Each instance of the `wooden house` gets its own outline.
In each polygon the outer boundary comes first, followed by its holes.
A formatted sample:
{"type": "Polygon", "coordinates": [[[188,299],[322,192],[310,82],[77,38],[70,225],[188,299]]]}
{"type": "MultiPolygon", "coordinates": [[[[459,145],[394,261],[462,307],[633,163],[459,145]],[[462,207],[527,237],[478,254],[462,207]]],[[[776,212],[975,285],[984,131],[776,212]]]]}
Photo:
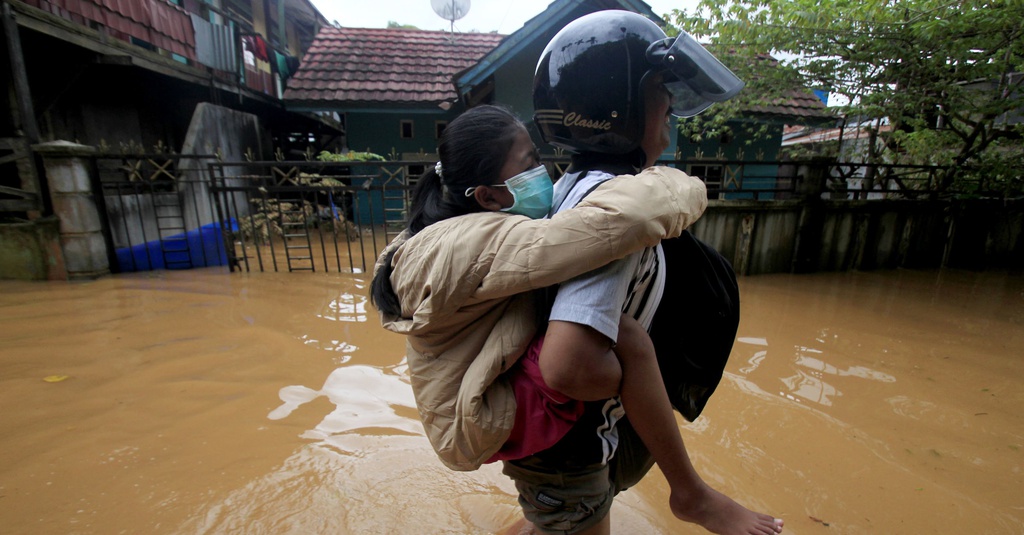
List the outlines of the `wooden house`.
{"type": "MultiPolygon", "coordinates": [[[[39,191],[29,146],[38,142],[65,140],[96,147],[103,151],[207,153],[219,150],[226,157],[242,158],[245,150],[270,158],[269,148],[291,139],[338,135],[341,130],[315,116],[288,111],[282,103],[283,88],[326,20],[309,0],[4,0],[2,7],[4,40],[0,41],[0,74],[12,114],[0,114],[0,186],[10,190],[39,191]],[[221,129],[211,135],[209,124],[221,129]]],[[[46,201],[26,194],[14,199],[0,197],[0,209],[6,211],[33,208],[46,201]]]]}
{"type": "MultiPolygon", "coordinates": [[[[402,29],[325,28],[318,36],[284,95],[288,108],[303,111],[336,113],[345,126],[349,149],[374,152],[397,159],[433,160],[438,135],[450,119],[472,106],[487,103],[501,104],[511,109],[526,123],[543,154],[554,154],[554,148],[544,144],[533,124],[532,83],[538,58],[548,42],[566,24],[589,13],[610,8],[637,12],[661,24],[659,16],[641,0],[554,0],[545,11],[532,18],[511,35],[436,32],[402,29]]],[[[690,171],[725,185],[731,173],[724,161],[740,159],[768,161],[776,159],[781,142],[783,125],[827,118],[824,105],[809,91],[795,90],[787,100],[749,111],[749,120],[768,123],[770,136],[748,143],[741,138],[709,139],[695,145],[676,135],[661,159],[689,161],[690,171]],[[706,158],[715,162],[695,162],[706,158]]],[[[755,164],[748,166],[752,176],[776,177],[775,167],[755,164]]],[[[750,186],[772,188],[771,178],[762,181],[752,180],[750,186]]]]}

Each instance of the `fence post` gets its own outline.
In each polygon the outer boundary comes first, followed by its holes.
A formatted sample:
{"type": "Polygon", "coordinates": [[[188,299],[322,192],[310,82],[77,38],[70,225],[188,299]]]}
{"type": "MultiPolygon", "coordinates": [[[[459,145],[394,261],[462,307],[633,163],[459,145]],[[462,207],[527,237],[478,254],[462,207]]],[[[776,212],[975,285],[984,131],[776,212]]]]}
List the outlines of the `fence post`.
{"type": "Polygon", "coordinates": [[[817,158],[807,163],[799,165],[796,176],[803,178],[797,184],[796,191],[801,201],[802,207],[796,230],[791,272],[796,273],[805,273],[817,271],[822,246],[823,226],[825,218],[823,195],[831,159],[817,158]]]}
{"type": "Polygon", "coordinates": [[[104,234],[102,219],[93,194],[88,157],[95,153],[95,148],[64,141],[55,141],[32,146],[33,150],[41,156],[55,216],[59,219],[60,242],[68,279],[96,278],[110,273],[108,247],[104,234]]]}

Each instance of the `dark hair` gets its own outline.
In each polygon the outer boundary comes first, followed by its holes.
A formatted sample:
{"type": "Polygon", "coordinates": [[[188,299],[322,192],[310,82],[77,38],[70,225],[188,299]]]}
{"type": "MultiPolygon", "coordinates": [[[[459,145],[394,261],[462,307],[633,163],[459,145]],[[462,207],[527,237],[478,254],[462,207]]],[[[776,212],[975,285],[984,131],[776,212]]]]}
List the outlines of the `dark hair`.
{"type": "MultiPolygon", "coordinates": [[[[469,109],[451,122],[442,133],[438,146],[441,169],[440,176],[431,165],[420,177],[413,191],[408,230],[414,235],[431,224],[453,217],[484,210],[473,197],[464,195],[468,188],[497,183],[515,137],[525,126],[514,114],[501,106],[483,105],[469,109]]],[[[392,250],[371,282],[370,300],[372,304],[385,314],[400,315],[400,304],[390,283],[392,250]]]]}
{"type": "Polygon", "coordinates": [[[515,137],[520,130],[525,128],[522,122],[508,110],[498,106],[485,105],[472,108],[455,119],[445,129],[437,146],[442,170],[440,177],[431,165],[421,177],[414,190],[408,228],[413,235],[433,223],[456,216],[483,210],[474,198],[465,196],[466,189],[482,185],[490,185],[498,182],[499,176],[515,137]]]}

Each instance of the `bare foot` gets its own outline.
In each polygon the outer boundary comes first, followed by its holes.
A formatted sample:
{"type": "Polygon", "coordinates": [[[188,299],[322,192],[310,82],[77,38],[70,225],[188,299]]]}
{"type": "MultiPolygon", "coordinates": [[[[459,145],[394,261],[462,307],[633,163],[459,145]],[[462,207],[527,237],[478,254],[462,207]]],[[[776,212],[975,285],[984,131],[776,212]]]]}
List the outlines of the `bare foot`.
{"type": "Polygon", "coordinates": [[[670,505],[674,514],[682,520],[700,525],[709,531],[721,535],[774,535],[782,532],[783,520],[764,514],[750,511],[727,496],[705,485],[704,490],[697,495],[678,496],[674,492],[670,497],[670,505]]]}

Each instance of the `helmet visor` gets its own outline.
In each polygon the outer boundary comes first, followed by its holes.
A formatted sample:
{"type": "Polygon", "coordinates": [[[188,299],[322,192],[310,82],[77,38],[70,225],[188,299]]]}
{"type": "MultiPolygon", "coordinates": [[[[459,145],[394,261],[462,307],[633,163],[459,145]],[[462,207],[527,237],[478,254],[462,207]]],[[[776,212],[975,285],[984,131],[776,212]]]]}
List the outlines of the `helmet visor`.
{"type": "Polygon", "coordinates": [[[716,102],[722,102],[735,96],[744,86],[744,82],[687,33],[683,32],[675,39],[669,38],[655,42],[647,49],[647,58],[657,68],[664,69],[665,87],[672,94],[673,100],[671,114],[681,117],[692,117],[703,111],[716,102]]]}

